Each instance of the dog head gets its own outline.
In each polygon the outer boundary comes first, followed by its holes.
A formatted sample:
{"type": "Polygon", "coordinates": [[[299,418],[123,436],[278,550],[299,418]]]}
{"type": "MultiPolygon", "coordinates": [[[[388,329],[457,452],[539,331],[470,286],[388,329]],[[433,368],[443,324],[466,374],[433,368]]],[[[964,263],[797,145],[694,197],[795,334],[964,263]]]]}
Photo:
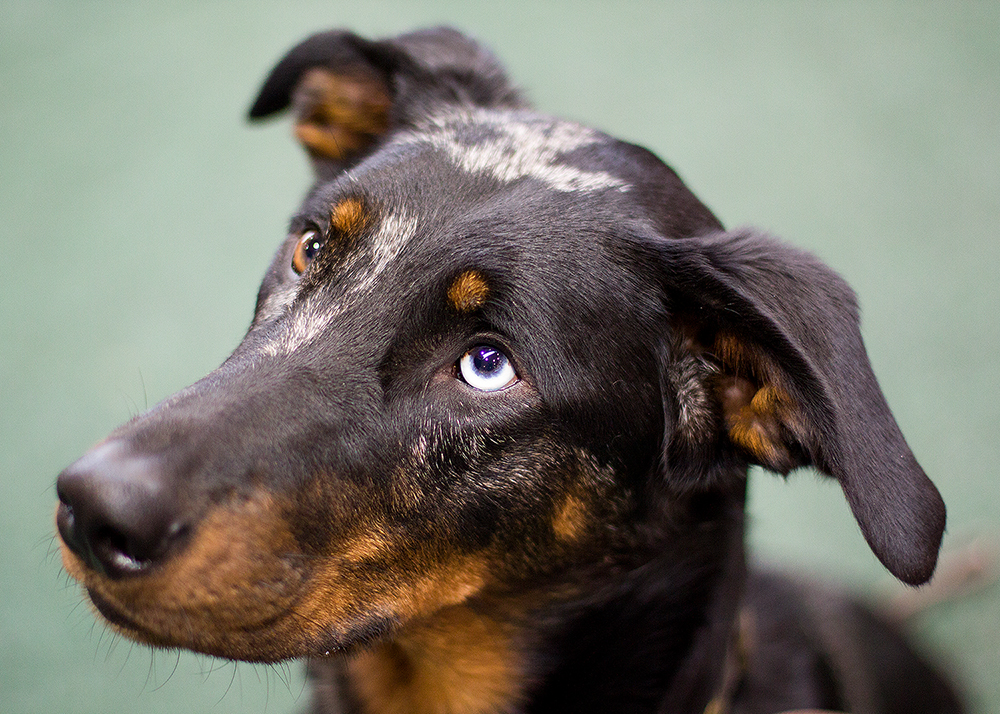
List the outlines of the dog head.
{"type": "Polygon", "coordinates": [[[58,521],[66,570],[83,584],[98,611],[120,631],[139,641],[249,660],[275,660],[347,649],[468,599],[515,596],[531,588],[567,586],[562,574],[630,559],[654,531],[678,540],[720,511],[692,508],[697,499],[742,507],[742,481],[751,462],[782,474],[809,464],[839,481],[866,539],[887,568],[906,583],[923,583],[932,573],[944,524],[944,504],[906,445],[875,380],[860,337],[855,297],[843,281],[813,257],[752,231],[727,232],[672,171],[646,150],[530,110],[489,53],[458,33],[440,28],[375,43],[341,31],[316,35],[296,47],[274,68],[250,114],[256,120],[292,107],[298,135],[318,175],[261,284],[254,320],[241,344],[219,369],[121,427],[60,475],[58,521]]]}

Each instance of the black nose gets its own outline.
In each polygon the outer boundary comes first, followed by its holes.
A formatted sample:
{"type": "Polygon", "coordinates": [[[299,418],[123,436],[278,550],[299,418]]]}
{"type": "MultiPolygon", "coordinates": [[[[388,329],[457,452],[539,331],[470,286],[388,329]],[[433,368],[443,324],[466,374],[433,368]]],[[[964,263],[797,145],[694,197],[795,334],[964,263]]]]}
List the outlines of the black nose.
{"type": "Polygon", "coordinates": [[[96,447],[60,474],[56,485],[60,503],[57,514],[58,530],[66,545],[92,568],[112,578],[118,578],[145,571],[167,556],[182,540],[187,528],[177,513],[176,503],[165,486],[164,474],[158,457],[130,454],[121,443],[112,441],[96,447]]]}

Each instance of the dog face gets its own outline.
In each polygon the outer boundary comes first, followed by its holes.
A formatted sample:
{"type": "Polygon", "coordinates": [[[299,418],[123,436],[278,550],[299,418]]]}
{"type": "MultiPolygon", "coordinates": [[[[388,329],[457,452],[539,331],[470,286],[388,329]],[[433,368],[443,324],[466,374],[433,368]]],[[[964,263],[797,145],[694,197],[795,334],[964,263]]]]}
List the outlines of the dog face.
{"type": "Polygon", "coordinates": [[[891,571],[908,582],[923,582],[933,569],[944,521],[943,504],[907,448],[874,380],[859,336],[853,294],[816,259],[753,232],[724,233],[713,215],[652,154],[592,130],[529,111],[487,52],[454,32],[438,30],[373,43],[342,32],[317,35],[293,50],[269,77],[251,116],[264,116],[293,105],[297,134],[312,158],[318,177],[262,282],[254,320],[243,342],[218,370],[125,425],[60,476],[58,521],[66,570],[83,584],[98,611],[118,630],[139,641],[241,659],[270,661],[350,649],[455,604],[479,599],[534,604],[542,591],[556,598],[583,589],[593,572],[636,567],[647,549],[666,539],[678,544],[719,511],[693,508],[694,502],[742,506],[742,480],[750,462],[781,472],[811,464],[839,480],[869,543],[891,571]]]}

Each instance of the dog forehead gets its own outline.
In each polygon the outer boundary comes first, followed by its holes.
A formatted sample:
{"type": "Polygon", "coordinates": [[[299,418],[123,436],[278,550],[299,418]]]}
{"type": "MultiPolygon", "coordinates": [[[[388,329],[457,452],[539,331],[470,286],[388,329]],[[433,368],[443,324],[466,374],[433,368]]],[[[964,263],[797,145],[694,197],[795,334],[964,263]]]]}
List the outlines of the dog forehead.
{"type": "MultiPolygon", "coordinates": [[[[634,186],[615,172],[606,147],[618,142],[592,128],[528,112],[458,109],[440,113],[400,133],[369,158],[332,181],[314,187],[298,216],[323,226],[341,203],[350,201],[366,207],[367,236],[354,243],[337,265],[335,276],[304,293],[293,282],[268,294],[260,308],[258,323],[288,312],[282,328],[263,349],[270,354],[289,354],[314,340],[355,307],[392,302],[393,297],[436,283],[437,273],[470,269],[491,250],[510,256],[509,247],[534,255],[548,252],[553,230],[567,239],[575,234],[569,227],[589,220],[585,206],[628,200],[634,186]],[[531,230],[535,222],[546,222],[547,231],[531,230]],[[413,272],[415,261],[422,265],[421,278],[413,272]],[[512,201],[524,209],[511,212],[512,201]],[[484,232],[486,222],[494,227],[484,232]]],[[[466,311],[484,302],[482,284],[451,281],[442,296],[466,311]]]]}
{"type": "MultiPolygon", "coordinates": [[[[417,219],[404,210],[398,209],[381,215],[370,240],[350,252],[339,267],[335,293],[329,292],[334,285],[329,281],[321,281],[322,289],[304,290],[298,282],[290,282],[269,294],[260,307],[257,322],[266,322],[284,313],[287,317],[282,324],[260,348],[264,354],[275,356],[290,354],[316,339],[353,306],[366,303],[383,302],[390,293],[386,288],[386,273],[392,273],[396,268],[394,264],[417,230],[417,219]]],[[[398,275],[390,281],[400,282],[398,275]]]]}
{"type": "Polygon", "coordinates": [[[522,111],[501,111],[476,108],[458,109],[436,114],[397,136],[392,143],[395,147],[431,148],[442,154],[457,168],[464,173],[490,176],[502,184],[508,184],[523,179],[535,179],[551,189],[560,192],[591,192],[605,190],[627,191],[630,187],[628,182],[599,166],[593,166],[594,159],[585,160],[581,154],[588,148],[610,143],[611,139],[593,129],[571,122],[522,111]]]}

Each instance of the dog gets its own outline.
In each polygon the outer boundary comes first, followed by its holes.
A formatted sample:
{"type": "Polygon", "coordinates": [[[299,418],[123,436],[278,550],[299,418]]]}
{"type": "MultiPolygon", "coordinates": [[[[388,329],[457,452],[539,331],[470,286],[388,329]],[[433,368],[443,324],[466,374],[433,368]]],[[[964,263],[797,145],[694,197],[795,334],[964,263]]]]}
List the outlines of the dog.
{"type": "Polygon", "coordinates": [[[390,713],[591,712],[750,714],[798,709],[921,713],[962,711],[953,686],[909,646],[895,628],[854,602],[816,586],[748,567],[744,541],[747,470],[754,463],[780,475],[808,465],[837,480],[871,549],[890,572],[910,586],[925,583],[933,573],[946,520],[942,499],[911,453],[876,382],[860,336],[855,296],[842,279],[811,255],[752,229],[727,231],[669,167],[645,149],[533,110],[488,50],[454,30],[439,27],[374,42],[341,30],[313,35],[291,50],[268,76],[249,114],[256,121],[289,109],[317,176],[263,280],[247,336],[218,369],[114,431],[58,477],[57,523],[64,566],[113,630],[141,643],[254,662],[307,659],[314,712],[390,713]]]}

